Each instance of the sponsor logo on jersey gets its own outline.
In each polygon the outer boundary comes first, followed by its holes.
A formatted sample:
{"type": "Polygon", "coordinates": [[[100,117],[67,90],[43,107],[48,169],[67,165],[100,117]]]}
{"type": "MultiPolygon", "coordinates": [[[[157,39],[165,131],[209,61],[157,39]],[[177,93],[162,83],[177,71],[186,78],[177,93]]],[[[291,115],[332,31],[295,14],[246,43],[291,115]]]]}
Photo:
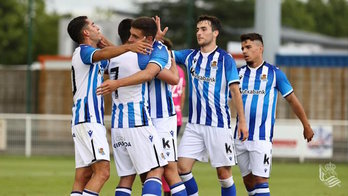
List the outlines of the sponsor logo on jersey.
{"type": "Polygon", "coordinates": [[[257,95],[261,94],[265,94],[265,90],[258,90],[252,89],[254,90],[245,89],[243,90],[241,90],[241,94],[253,94],[257,95]]]}
{"type": "Polygon", "coordinates": [[[204,76],[201,76],[195,73],[194,69],[195,68],[191,67],[190,72],[192,76],[193,77],[199,80],[202,80],[208,82],[216,82],[216,80],[217,79],[208,77],[204,76]]]}
{"type": "Polygon", "coordinates": [[[128,147],[132,146],[130,142],[120,141],[119,142],[115,142],[113,145],[114,148],[122,147],[125,146],[123,147],[128,147]]]}

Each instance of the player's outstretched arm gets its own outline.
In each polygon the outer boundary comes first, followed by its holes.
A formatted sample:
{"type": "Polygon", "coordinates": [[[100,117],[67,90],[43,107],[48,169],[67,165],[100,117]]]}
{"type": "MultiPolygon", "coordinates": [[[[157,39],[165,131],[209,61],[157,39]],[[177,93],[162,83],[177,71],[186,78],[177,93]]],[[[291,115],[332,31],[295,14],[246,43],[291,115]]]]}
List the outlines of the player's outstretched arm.
{"type": "Polygon", "coordinates": [[[311,141],[314,135],[314,133],[310,125],[304,110],[301,104],[297,98],[294,92],[293,92],[285,98],[288,102],[296,115],[300,120],[303,126],[304,130],[303,132],[304,138],[305,139],[309,142],[311,141]]]}
{"type": "Polygon", "coordinates": [[[160,71],[157,77],[159,79],[171,85],[177,85],[179,81],[179,75],[177,67],[174,59],[172,57],[171,60],[171,65],[170,69],[165,69],[165,68],[160,71]]]}
{"type": "Polygon", "coordinates": [[[246,124],[245,116],[244,114],[243,103],[240,92],[238,83],[233,83],[229,85],[230,90],[233,104],[237,112],[238,116],[238,123],[239,121],[238,128],[238,138],[240,138],[242,132],[243,136],[242,141],[244,141],[248,138],[249,134],[246,124]]]}
{"type": "Polygon", "coordinates": [[[156,76],[160,70],[160,68],[157,64],[153,63],[149,63],[146,68],[147,69],[138,72],[130,76],[116,80],[108,80],[102,83],[101,86],[97,87],[97,95],[104,95],[109,94],[114,91],[120,87],[134,85],[140,84],[151,80],[156,76]]]}
{"type": "Polygon", "coordinates": [[[93,56],[92,62],[97,62],[101,60],[108,59],[115,57],[129,51],[133,51],[133,52],[145,54],[150,53],[147,51],[151,51],[152,49],[152,44],[146,42],[145,40],[146,38],[144,37],[143,39],[138,41],[133,44],[129,44],[118,46],[111,46],[105,47],[99,50],[96,50],[93,56]]]}

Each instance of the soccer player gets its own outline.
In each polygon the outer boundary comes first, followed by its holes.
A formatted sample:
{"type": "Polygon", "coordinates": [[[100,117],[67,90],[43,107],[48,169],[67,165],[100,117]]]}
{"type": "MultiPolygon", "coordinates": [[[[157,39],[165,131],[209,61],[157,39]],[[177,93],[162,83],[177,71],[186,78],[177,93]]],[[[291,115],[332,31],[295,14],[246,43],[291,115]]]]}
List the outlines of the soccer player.
{"type": "Polygon", "coordinates": [[[219,19],[213,16],[202,15],[198,19],[196,25],[196,35],[198,44],[201,48],[194,50],[189,50],[174,51],[176,63],[185,65],[188,72],[189,100],[189,118],[182,138],[178,150],[179,157],[178,164],[180,175],[185,184],[188,195],[198,195],[198,188],[195,180],[192,174],[192,169],[196,160],[200,161],[207,162],[209,156],[212,167],[216,168],[218,178],[221,185],[221,195],[235,195],[236,191],[231,170],[231,166],[236,164],[235,155],[233,144],[233,136],[230,123],[230,113],[228,105],[228,93],[231,92],[233,102],[237,112],[239,120],[238,132],[245,140],[248,136],[243,109],[242,101],[239,89],[239,80],[235,62],[230,54],[220,48],[215,43],[221,29],[221,25],[219,19]]]}
{"type": "Polygon", "coordinates": [[[97,46],[103,37],[98,28],[94,23],[85,16],[79,16],[70,21],[68,25],[67,30],[72,40],[80,44],[74,51],[72,59],[72,89],[73,93],[72,124],[72,135],[75,146],[75,163],[76,165],[75,178],[71,194],[72,196],[81,195],[98,195],[103,185],[109,177],[109,148],[106,137],[106,131],[104,125],[104,108],[103,97],[96,94],[96,87],[102,83],[104,70],[108,64],[108,59],[121,54],[125,52],[130,51],[146,53],[146,50],[151,49],[152,46],[142,41],[135,44],[116,47],[106,47],[98,50],[97,46]]]}
{"type": "Polygon", "coordinates": [[[247,141],[241,142],[236,131],[234,135],[238,163],[243,179],[245,185],[249,195],[261,195],[265,196],[270,195],[268,180],[270,175],[272,156],[272,145],[273,129],[275,121],[276,104],[278,90],[287,101],[292,109],[300,120],[304,129],[303,133],[305,139],[310,142],[314,134],[308,121],[306,115],[302,106],[298,100],[294,92],[292,87],[284,73],[277,67],[268,63],[263,60],[263,49],[264,51],[262,36],[256,33],[250,33],[241,35],[241,47],[244,58],[247,64],[238,69],[240,81],[240,86],[249,134],[247,141]]]}
{"type": "MultiPolygon", "coordinates": [[[[120,183],[116,189],[116,195],[129,195],[136,173],[142,175],[147,172],[143,190],[143,194],[161,195],[161,184],[160,179],[162,175],[160,166],[164,166],[164,164],[158,164],[158,159],[164,159],[167,153],[160,153],[164,150],[161,146],[154,149],[154,145],[148,142],[149,138],[154,142],[157,141],[156,145],[160,144],[159,131],[153,128],[151,121],[157,120],[149,117],[159,111],[160,115],[175,116],[174,108],[168,85],[157,79],[150,81],[156,76],[160,79],[165,79],[170,83],[177,83],[178,78],[177,73],[163,68],[170,66],[169,52],[163,44],[154,40],[157,30],[156,23],[151,18],[145,17],[141,17],[134,20],[131,28],[129,42],[132,43],[140,39],[145,36],[148,42],[153,44],[153,50],[150,55],[140,55],[133,53],[128,55],[133,55],[124,58],[118,57],[112,60],[110,72],[111,78],[116,80],[110,80],[103,83],[100,87],[98,93],[104,94],[115,90],[112,122],[112,133],[116,165],[118,173],[121,177],[120,183]],[[130,101],[137,98],[141,92],[140,107],[135,104],[135,107],[129,113],[129,105],[130,101]],[[131,119],[135,120],[139,119],[139,122],[133,122],[132,126],[125,124],[126,115],[131,119]],[[149,96],[150,107],[150,111],[155,111],[149,116],[147,108],[148,94],[154,93],[155,94],[149,96]],[[155,97],[155,102],[162,104],[160,108],[155,105],[151,97],[155,97]],[[146,163],[150,157],[154,163],[146,163]],[[138,117],[131,117],[129,116],[138,113],[138,117]],[[119,138],[123,138],[121,145],[117,145],[120,143],[119,138]],[[135,86],[143,86],[137,90],[135,86]],[[135,111],[139,108],[141,108],[139,112],[135,111]],[[152,157],[148,155],[157,154],[152,157]],[[127,104],[128,109],[124,108],[127,104]],[[151,134],[149,137],[148,132],[151,134]],[[129,159],[125,155],[130,157],[129,159]],[[152,81],[147,83],[144,82],[152,81]]],[[[186,195],[185,187],[180,181],[177,170],[167,172],[169,166],[165,166],[165,175],[170,175],[172,180],[172,195],[186,195]]],[[[166,126],[176,127],[176,118],[170,119],[175,123],[166,120],[166,126]]],[[[175,133],[172,128],[172,135],[167,129],[166,133],[172,137],[175,133]]],[[[161,127],[165,126],[163,122],[161,127]]],[[[169,142],[165,143],[169,145],[169,142]]]]}

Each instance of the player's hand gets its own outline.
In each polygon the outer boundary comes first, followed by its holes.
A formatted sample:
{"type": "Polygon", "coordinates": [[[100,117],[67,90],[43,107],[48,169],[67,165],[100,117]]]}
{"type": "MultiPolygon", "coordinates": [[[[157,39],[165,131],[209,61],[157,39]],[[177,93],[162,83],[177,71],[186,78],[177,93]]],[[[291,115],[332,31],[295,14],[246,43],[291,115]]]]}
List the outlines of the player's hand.
{"type": "Polygon", "coordinates": [[[113,44],[102,35],[101,40],[98,42],[97,47],[102,49],[103,48],[107,47],[108,46],[113,46],[113,44]]]}
{"type": "Polygon", "coordinates": [[[105,95],[109,94],[114,91],[118,88],[117,84],[117,80],[108,80],[104,81],[98,88],[97,86],[97,92],[96,90],[97,95],[105,95]]]}
{"type": "Polygon", "coordinates": [[[144,38],[132,44],[128,44],[129,50],[133,52],[145,54],[150,54],[152,50],[152,44],[148,43],[145,41],[146,37],[144,37],[144,38]]]}
{"type": "Polygon", "coordinates": [[[161,26],[160,17],[156,16],[152,18],[154,19],[153,20],[156,22],[157,30],[157,31],[155,39],[159,41],[162,41],[163,43],[163,39],[169,28],[167,27],[166,27],[162,30],[161,31],[161,26]]]}
{"type": "Polygon", "coordinates": [[[312,140],[312,139],[314,135],[314,133],[311,127],[310,126],[306,126],[305,128],[304,126],[303,136],[304,134],[304,139],[308,140],[306,141],[309,142],[312,140]]]}
{"type": "Polygon", "coordinates": [[[246,122],[244,121],[239,121],[238,128],[238,138],[239,138],[243,141],[244,141],[248,138],[249,134],[248,130],[246,126],[246,122]]]}

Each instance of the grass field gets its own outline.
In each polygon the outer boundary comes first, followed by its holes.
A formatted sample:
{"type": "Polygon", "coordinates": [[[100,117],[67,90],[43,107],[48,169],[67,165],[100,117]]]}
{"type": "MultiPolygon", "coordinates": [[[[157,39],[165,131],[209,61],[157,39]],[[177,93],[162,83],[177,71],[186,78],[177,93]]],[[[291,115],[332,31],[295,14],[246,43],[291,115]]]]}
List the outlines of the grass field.
{"type": "MultiPolygon", "coordinates": [[[[0,196],[62,196],[70,193],[74,175],[74,161],[73,157],[35,157],[29,158],[14,156],[10,156],[0,155],[0,196]]],[[[319,179],[319,163],[306,163],[304,164],[275,162],[272,167],[272,172],[270,182],[271,195],[292,196],[322,196],[330,195],[339,196],[348,195],[348,164],[336,164],[336,171],[341,182],[341,186],[330,188],[324,185],[319,179]]],[[[209,164],[197,163],[193,171],[199,187],[199,192],[201,196],[214,196],[220,195],[220,190],[215,171],[209,164]]],[[[111,177],[105,185],[100,195],[105,196],[113,196],[115,187],[118,181],[113,161],[111,164],[111,177]]],[[[237,195],[247,195],[242,183],[242,181],[238,166],[232,168],[237,189],[237,195]]],[[[140,195],[141,189],[139,178],[137,178],[132,195],[140,195]]]]}

